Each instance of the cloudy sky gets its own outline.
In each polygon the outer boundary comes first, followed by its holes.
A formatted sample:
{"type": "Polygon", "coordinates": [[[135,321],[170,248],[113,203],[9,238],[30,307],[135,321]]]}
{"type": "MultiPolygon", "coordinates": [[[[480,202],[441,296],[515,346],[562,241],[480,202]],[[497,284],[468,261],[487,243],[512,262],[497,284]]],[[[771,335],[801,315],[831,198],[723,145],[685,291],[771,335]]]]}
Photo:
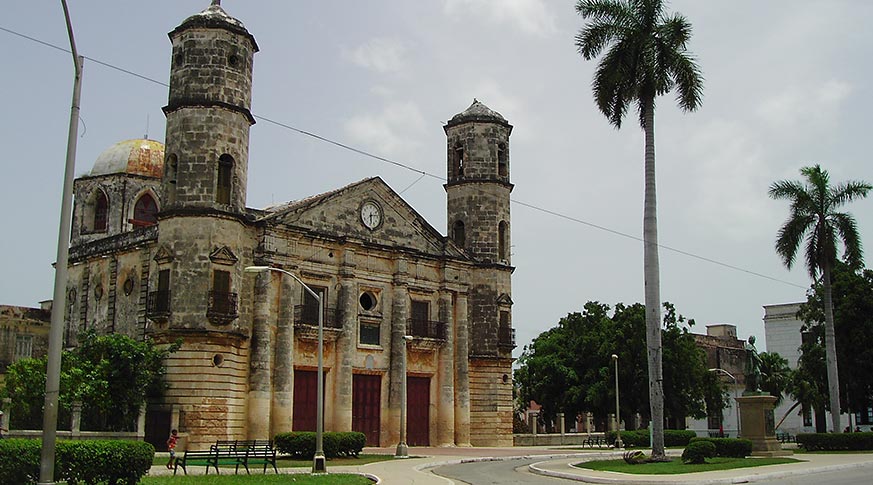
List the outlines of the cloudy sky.
{"type": "MultiPolygon", "coordinates": [[[[590,84],[596,63],[584,61],[575,51],[574,36],[583,23],[570,0],[223,1],[224,10],[244,22],[262,49],[255,57],[253,113],[262,118],[251,131],[248,206],[257,208],[325,191],[379,174],[435,227],[445,232],[445,193],[440,179],[420,174],[446,175],[444,122],[478,99],[503,115],[515,126],[511,139],[512,233],[514,321],[519,348],[589,300],[632,303],[643,300],[642,251],[643,135],[632,116],[621,130],[613,129],[593,105],[590,84]],[[279,122],[415,168],[418,173],[320,141],[266,120],[279,122]]],[[[656,124],[662,296],[699,325],[736,323],[740,336],[756,335],[763,342],[762,305],[802,300],[809,281],[803,267],[787,272],[772,249],[776,231],[787,215],[787,204],[767,199],[767,188],[774,180],[799,178],[798,168],[820,162],[837,182],[852,179],[873,181],[873,162],[864,141],[871,135],[873,34],[866,22],[873,17],[873,2],[842,0],[674,0],[667,8],[684,14],[695,28],[689,50],[697,56],[706,79],[703,106],[695,113],[681,114],[670,95],[659,100],[656,124]]],[[[0,130],[4,158],[0,189],[0,303],[27,306],[51,298],[72,79],[70,54],[18,35],[65,48],[69,45],[59,1],[33,0],[6,4],[0,26],[0,45],[6,54],[0,84],[5,95],[0,130]]],[[[170,52],[167,33],[189,15],[207,8],[209,0],[69,0],[79,50],[86,58],[76,174],[85,174],[101,152],[119,140],[148,136],[162,142],[170,52]],[[109,64],[143,77],[128,74],[99,63],[109,64]]],[[[863,239],[873,237],[873,198],[852,205],[863,239]]]]}

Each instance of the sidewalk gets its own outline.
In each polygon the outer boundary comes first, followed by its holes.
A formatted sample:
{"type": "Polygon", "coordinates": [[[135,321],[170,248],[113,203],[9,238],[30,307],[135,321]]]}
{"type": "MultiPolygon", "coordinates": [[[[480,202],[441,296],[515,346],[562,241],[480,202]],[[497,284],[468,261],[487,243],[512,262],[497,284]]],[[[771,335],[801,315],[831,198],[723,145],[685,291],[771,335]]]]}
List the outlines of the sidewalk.
{"type": "MultiPolygon", "coordinates": [[[[532,458],[542,457],[542,461],[536,462],[530,465],[531,472],[544,475],[590,483],[613,484],[625,483],[658,485],[666,483],[677,484],[723,484],[749,482],[867,466],[873,471],[873,454],[796,454],[791,457],[802,461],[798,463],[689,474],[661,476],[653,475],[636,475],[601,472],[572,467],[573,463],[588,460],[620,457],[622,452],[593,452],[552,447],[472,448],[453,447],[449,448],[411,447],[409,451],[411,458],[390,460],[362,465],[342,466],[327,465],[329,473],[357,473],[370,477],[380,484],[395,485],[449,485],[457,482],[432,474],[431,469],[442,465],[481,461],[503,460],[517,457],[532,458]]],[[[151,467],[149,476],[172,475],[172,470],[168,470],[162,465],[151,467]]],[[[363,451],[369,454],[394,454],[394,448],[368,448],[363,451]]],[[[295,468],[279,468],[280,473],[309,473],[309,467],[295,468]]],[[[205,474],[205,467],[191,466],[188,474],[199,475],[205,474]]]]}

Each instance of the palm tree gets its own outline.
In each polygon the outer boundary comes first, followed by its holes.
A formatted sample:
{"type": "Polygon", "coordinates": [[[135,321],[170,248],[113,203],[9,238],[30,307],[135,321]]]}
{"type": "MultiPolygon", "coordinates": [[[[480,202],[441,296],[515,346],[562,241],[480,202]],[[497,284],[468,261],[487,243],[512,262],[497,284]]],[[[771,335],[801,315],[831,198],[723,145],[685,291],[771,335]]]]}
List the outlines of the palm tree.
{"type": "Polygon", "coordinates": [[[825,338],[828,390],[833,430],[837,433],[842,429],[840,425],[840,411],[839,384],[834,325],[831,280],[831,271],[837,257],[837,236],[842,241],[844,248],[844,258],[849,267],[858,268],[863,264],[862,249],[855,220],[851,214],[837,211],[839,207],[856,199],[863,198],[873,186],[865,182],[851,181],[831,187],[828,172],[816,165],[811,167],[805,167],[800,170],[806,181],[779,181],[772,184],[769,190],[770,198],[788,200],[791,204],[789,217],[779,231],[775,248],[787,268],[791,269],[801,242],[805,241],[805,252],[806,266],[811,278],[815,281],[820,273],[825,311],[825,338]]]}
{"type": "Polygon", "coordinates": [[[789,390],[791,379],[791,370],[788,365],[788,361],[777,353],[762,352],[759,355],[761,362],[761,377],[760,388],[772,396],[778,398],[774,405],[778,407],[782,402],[784,398],[784,394],[789,390]]]}
{"type": "Polygon", "coordinates": [[[653,436],[652,460],[665,460],[663,431],[664,423],[661,334],[659,265],[658,254],[655,170],[654,127],[655,98],[676,88],[678,105],[685,111],[693,111],[700,105],[702,97],[702,76],[694,59],[685,49],[691,34],[691,25],[680,14],[666,15],[662,0],[578,0],[576,10],[584,18],[590,20],[575,37],[578,52],[589,61],[608,48],[597,68],[592,85],[597,107],[618,130],[630,105],[635,103],[645,136],[645,193],[643,230],[645,294],[649,388],[653,436]]]}

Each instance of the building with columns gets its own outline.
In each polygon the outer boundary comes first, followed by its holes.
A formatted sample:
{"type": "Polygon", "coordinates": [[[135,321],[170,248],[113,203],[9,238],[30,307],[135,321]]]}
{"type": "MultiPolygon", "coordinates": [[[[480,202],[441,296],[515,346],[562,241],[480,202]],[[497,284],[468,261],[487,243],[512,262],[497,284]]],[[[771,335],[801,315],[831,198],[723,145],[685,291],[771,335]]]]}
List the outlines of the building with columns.
{"type": "Polygon", "coordinates": [[[170,428],[178,428],[191,448],[202,448],[219,439],[269,438],[279,432],[316,429],[317,303],[295,280],[279,272],[245,273],[249,265],[273,266],[293,273],[323,297],[324,333],[325,430],[365,432],[369,445],[393,446],[399,439],[403,379],[408,383],[408,443],[413,446],[512,446],[512,318],[510,236],[510,123],[478,100],[445,124],[447,163],[447,236],[433,227],[378,176],[359,181],[335,190],[263,209],[246,208],[249,133],[256,120],[250,112],[253,58],[259,48],[252,34],[215,1],[207,9],[188,18],[169,33],[172,51],[165,145],[149,140],[128,140],[114,145],[99,157],[90,173],[75,180],[74,224],[66,305],[65,345],[74,345],[84,329],[121,333],[162,343],[182,342],[182,347],[167,360],[169,388],[162,400],[148,404],[146,438],[161,447],[170,428]]]}

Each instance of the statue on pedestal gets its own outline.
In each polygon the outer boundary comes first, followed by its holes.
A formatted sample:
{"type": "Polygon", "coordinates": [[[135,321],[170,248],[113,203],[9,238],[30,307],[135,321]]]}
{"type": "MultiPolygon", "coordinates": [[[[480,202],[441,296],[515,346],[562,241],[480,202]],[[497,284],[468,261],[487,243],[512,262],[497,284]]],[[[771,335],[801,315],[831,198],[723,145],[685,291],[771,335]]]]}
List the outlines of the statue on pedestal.
{"type": "Polygon", "coordinates": [[[761,359],[755,346],[755,336],[750,336],[744,347],[747,355],[745,371],[745,381],[746,385],[744,393],[760,393],[761,377],[761,359]]]}

